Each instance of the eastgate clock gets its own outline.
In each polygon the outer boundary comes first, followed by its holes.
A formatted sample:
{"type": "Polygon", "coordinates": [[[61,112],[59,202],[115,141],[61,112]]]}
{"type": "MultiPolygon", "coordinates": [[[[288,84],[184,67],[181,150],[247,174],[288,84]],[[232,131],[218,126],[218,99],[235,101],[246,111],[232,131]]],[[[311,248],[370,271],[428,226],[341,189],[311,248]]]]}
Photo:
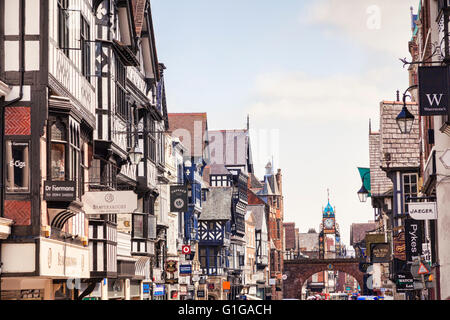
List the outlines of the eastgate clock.
{"type": "Polygon", "coordinates": [[[324,224],[327,229],[329,229],[333,228],[334,224],[334,220],[329,218],[327,219],[325,219],[324,224]]]}

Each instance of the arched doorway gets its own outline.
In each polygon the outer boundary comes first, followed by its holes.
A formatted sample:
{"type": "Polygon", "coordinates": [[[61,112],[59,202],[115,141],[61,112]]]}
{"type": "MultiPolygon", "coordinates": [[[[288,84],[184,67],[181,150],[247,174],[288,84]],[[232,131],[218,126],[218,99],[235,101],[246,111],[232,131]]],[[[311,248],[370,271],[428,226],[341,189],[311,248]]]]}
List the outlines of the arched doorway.
{"type": "Polygon", "coordinates": [[[363,287],[363,274],[359,269],[359,260],[355,259],[329,259],[325,260],[319,259],[306,259],[302,260],[290,260],[284,261],[285,274],[288,280],[283,282],[283,288],[284,298],[289,298],[302,299],[302,290],[303,286],[308,279],[317,273],[325,271],[339,271],[350,275],[356,280],[361,288],[363,287]]]}

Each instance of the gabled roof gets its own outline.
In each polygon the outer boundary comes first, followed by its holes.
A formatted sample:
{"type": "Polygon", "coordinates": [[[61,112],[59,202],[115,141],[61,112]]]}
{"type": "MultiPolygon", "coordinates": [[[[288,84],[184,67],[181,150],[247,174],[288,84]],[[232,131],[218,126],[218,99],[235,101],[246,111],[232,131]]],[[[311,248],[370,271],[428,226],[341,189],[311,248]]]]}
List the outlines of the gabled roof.
{"type": "Polygon", "coordinates": [[[201,157],[205,157],[209,158],[209,154],[207,154],[207,145],[205,141],[208,137],[207,132],[207,113],[168,113],[169,129],[173,134],[171,135],[179,138],[186,148],[186,156],[201,157]]]}
{"type": "Polygon", "coordinates": [[[265,205],[261,204],[262,205],[249,205],[247,206],[247,210],[249,210],[254,214],[255,220],[255,230],[261,230],[263,221],[265,221],[265,205]]]}
{"type": "Polygon", "coordinates": [[[365,239],[365,236],[367,232],[374,231],[376,228],[376,223],[374,222],[370,222],[366,223],[354,223],[351,225],[350,232],[350,244],[352,245],[357,243],[365,239]]]}
{"type": "Polygon", "coordinates": [[[274,175],[266,175],[264,179],[264,184],[262,189],[257,192],[257,195],[266,196],[276,195],[280,195],[279,189],[278,188],[278,184],[274,175]]]}
{"type": "Polygon", "coordinates": [[[214,187],[210,188],[207,196],[207,200],[203,203],[202,208],[202,212],[198,220],[231,220],[232,200],[233,187],[214,187]]]}
{"type": "Polygon", "coordinates": [[[245,173],[253,172],[253,165],[250,144],[249,131],[245,129],[238,129],[236,130],[208,130],[209,138],[210,136],[212,161],[218,164],[223,164],[228,167],[244,166],[245,173]]]}

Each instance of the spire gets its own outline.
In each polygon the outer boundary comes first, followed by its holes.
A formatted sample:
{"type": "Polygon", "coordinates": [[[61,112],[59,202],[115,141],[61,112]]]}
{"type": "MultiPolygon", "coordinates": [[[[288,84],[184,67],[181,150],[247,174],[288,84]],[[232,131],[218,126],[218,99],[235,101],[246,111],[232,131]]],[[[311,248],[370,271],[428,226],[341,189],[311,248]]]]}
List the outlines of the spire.
{"type": "Polygon", "coordinates": [[[247,114],[247,131],[249,131],[250,125],[249,118],[249,114],[247,114]]]}
{"type": "Polygon", "coordinates": [[[371,120],[369,117],[369,134],[373,133],[371,131],[371,120]]]}

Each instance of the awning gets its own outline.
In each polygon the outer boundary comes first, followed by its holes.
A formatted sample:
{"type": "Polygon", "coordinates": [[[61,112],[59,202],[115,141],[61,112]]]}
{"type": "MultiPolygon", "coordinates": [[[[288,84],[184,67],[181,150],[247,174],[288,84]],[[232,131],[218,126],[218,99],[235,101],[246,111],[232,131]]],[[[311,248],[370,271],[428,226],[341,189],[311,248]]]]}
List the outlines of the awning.
{"type": "Polygon", "coordinates": [[[48,210],[50,221],[50,225],[55,228],[61,229],[65,226],[63,225],[71,218],[73,217],[78,213],[71,210],[63,209],[57,209],[49,208],[48,210]]]}

